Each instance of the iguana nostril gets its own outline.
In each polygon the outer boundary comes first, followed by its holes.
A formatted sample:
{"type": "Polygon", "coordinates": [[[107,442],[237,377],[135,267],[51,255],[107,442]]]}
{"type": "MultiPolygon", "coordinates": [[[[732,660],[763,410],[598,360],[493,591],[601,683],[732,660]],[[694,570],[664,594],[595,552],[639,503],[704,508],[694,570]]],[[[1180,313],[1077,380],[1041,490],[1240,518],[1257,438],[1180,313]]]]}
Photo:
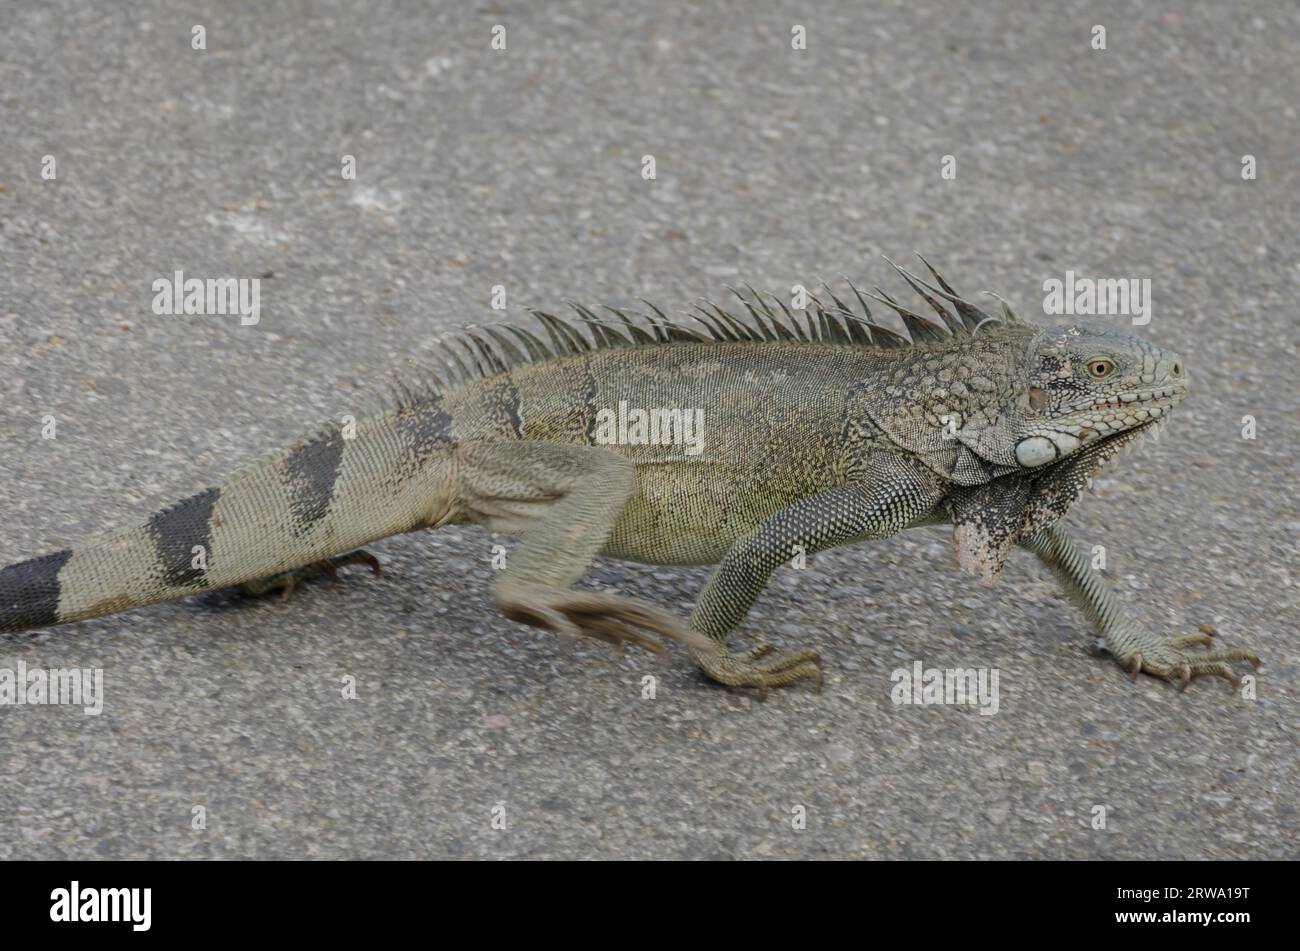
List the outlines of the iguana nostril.
{"type": "Polygon", "coordinates": [[[1181,377],[1183,374],[1182,367],[1181,363],[1176,362],[1172,368],[1172,372],[1173,376],[1177,377],[1181,377]]]}

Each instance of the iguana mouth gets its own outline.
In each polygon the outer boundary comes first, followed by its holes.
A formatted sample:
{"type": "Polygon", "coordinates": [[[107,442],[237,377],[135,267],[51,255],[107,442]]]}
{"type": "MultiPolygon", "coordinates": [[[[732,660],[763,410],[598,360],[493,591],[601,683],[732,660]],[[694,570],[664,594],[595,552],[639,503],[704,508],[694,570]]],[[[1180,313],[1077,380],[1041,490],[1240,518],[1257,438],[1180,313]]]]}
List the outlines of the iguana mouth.
{"type": "MultiPolygon", "coordinates": [[[[1120,408],[1135,404],[1146,404],[1158,400],[1172,399],[1178,395],[1179,388],[1171,386],[1144,392],[1133,391],[1115,395],[1104,400],[1083,402],[1075,405],[1073,411],[1082,411],[1120,408]]],[[[1170,407],[1159,406],[1161,412],[1170,407]]]]}

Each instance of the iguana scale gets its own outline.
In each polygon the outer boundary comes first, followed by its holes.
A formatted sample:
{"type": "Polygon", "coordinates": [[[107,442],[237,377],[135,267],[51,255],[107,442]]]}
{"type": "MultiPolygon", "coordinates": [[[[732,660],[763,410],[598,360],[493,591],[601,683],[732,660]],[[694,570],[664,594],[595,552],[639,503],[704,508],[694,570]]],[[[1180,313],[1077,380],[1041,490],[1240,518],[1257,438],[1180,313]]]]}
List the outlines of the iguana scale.
{"type": "Polygon", "coordinates": [[[736,653],[726,645],[774,570],[797,554],[894,534],[908,527],[951,523],[959,564],[991,584],[1016,545],[1038,554],[1099,628],[1115,658],[1125,667],[1185,684],[1199,673],[1235,679],[1230,663],[1257,660],[1248,650],[1188,650],[1211,642],[1203,633],[1164,639],[1137,625],[1059,522],[1097,468],[1164,418],[1188,391],[1181,358],[1132,335],[1081,325],[1045,329],[1018,319],[1004,303],[994,317],[962,297],[926,262],[933,282],[896,268],[939,320],[926,319],[882,292],[815,295],[800,313],[749,288],[732,312],[708,302],[697,306],[690,326],[655,309],[635,316],[614,308],[604,317],[578,304],[573,319],[535,311],[542,333],[515,324],[471,330],[440,347],[440,365],[404,382],[348,430],[334,421],[271,458],[156,513],[141,526],[0,569],[0,632],[71,622],[234,585],[252,592],[290,588],[298,579],[370,557],[355,549],[393,534],[471,523],[523,537],[491,591],[505,617],[551,630],[662,649],[661,636],[683,642],[709,676],[725,684],[763,688],[821,676],[820,659],[811,649],[773,657],[767,644],[736,653]],[[612,594],[572,589],[597,553],[653,564],[717,564],[686,626],[658,607],[612,594]],[[614,411],[642,420],[656,413],[669,432],[651,442],[641,430],[607,426],[614,411]],[[872,319],[868,295],[898,312],[905,334],[872,319]],[[678,440],[688,419],[702,420],[695,453],[678,440]]]}

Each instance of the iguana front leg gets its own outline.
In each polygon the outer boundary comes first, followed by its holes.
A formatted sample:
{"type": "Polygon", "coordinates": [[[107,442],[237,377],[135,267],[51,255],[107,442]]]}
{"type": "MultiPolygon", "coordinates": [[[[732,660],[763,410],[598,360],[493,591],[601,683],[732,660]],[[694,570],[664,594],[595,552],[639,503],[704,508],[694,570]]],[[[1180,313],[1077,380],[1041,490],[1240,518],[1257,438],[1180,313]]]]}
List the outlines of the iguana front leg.
{"type": "Polygon", "coordinates": [[[1241,648],[1188,653],[1185,648],[1213,644],[1211,636],[1197,633],[1173,638],[1162,638],[1138,626],[1131,618],[1116,594],[1099,572],[1093,569],[1084,551],[1070,537],[1059,522],[1026,539],[1021,545],[1039,556],[1060,581],[1070,597],[1099,627],[1110,652],[1135,680],[1140,671],[1178,683],[1181,691],[1194,676],[1209,674],[1225,677],[1237,688],[1238,679],[1228,664],[1245,660],[1258,669],[1259,659],[1251,652],[1241,648]]]}
{"type": "Polygon", "coordinates": [[[766,643],[740,655],[726,651],[727,638],[742,620],[776,568],[802,549],[810,554],[853,541],[891,536],[929,512],[942,497],[942,489],[933,475],[916,462],[877,452],[869,462],[864,481],[847,484],[804,499],[768,518],[752,533],[734,543],[710,579],[699,598],[691,618],[690,629],[711,639],[718,647],[710,651],[692,651],[701,668],[715,681],[732,686],[772,687],[810,678],[820,689],[821,677],[820,657],[813,649],[760,661],[772,650],[766,643]]]}

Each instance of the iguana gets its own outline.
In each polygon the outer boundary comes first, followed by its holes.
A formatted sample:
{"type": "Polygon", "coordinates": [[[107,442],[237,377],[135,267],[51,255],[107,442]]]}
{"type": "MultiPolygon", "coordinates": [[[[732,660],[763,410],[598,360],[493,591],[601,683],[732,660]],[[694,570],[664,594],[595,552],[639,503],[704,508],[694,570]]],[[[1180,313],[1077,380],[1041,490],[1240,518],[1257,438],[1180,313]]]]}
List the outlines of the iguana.
{"type": "Polygon", "coordinates": [[[726,644],[775,569],[795,556],[925,525],[951,524],[958,563],[991,585],[1016,545],[1036,553],[1100,629],[1110,652],[1125,668],[1185,684],[1197,674],[1217,674],[1237,683],[1232,663],[1259,660],[1246,649],[1189,650],[1212,643],[1205,633],[1165,639],[1137,625],[1059,521],[1100,466],[1167,416],[1189,391],[1182,359],[1135,336],[1082,324],[1046,329],[1019,319],[1003,301],[994,317],[961,296],[922,258],[932,280],[893,265],[938,319],[927,319],[883,292],[826,289],[797,311],[746,286],[732,310],[701,301],[685,323],[649,303],[644,313],[609,307],[605,316],[577,303],[570,319],[535,310],[536,328],[508,324],[471,329],[440,344],[436,365],[403,381],[349,425],[332,421],[274,456],[154,514],[147,522],[87,545],[14,564],[0,571],[0,631],[15,631],[90,618],[218,588],[288,592],[298,580],[372,558],[357,548],[387,536],[457,523],[523,536],[491,591],[505,617],[558,632],[663,650],[663,637],[684,643],[708,676],[724,684],[765,688],[808,679],[820,687],[821,663],[813,649],[773,656],[769,644],[734,652],[726,644]],[[658,607],[614,594],[572,589],[597,553],[657,565],[717,564],[686,625],[658,607]],[[868,296],[894,310],[902,322],[891,329],[872,318],[868,296]]]}

